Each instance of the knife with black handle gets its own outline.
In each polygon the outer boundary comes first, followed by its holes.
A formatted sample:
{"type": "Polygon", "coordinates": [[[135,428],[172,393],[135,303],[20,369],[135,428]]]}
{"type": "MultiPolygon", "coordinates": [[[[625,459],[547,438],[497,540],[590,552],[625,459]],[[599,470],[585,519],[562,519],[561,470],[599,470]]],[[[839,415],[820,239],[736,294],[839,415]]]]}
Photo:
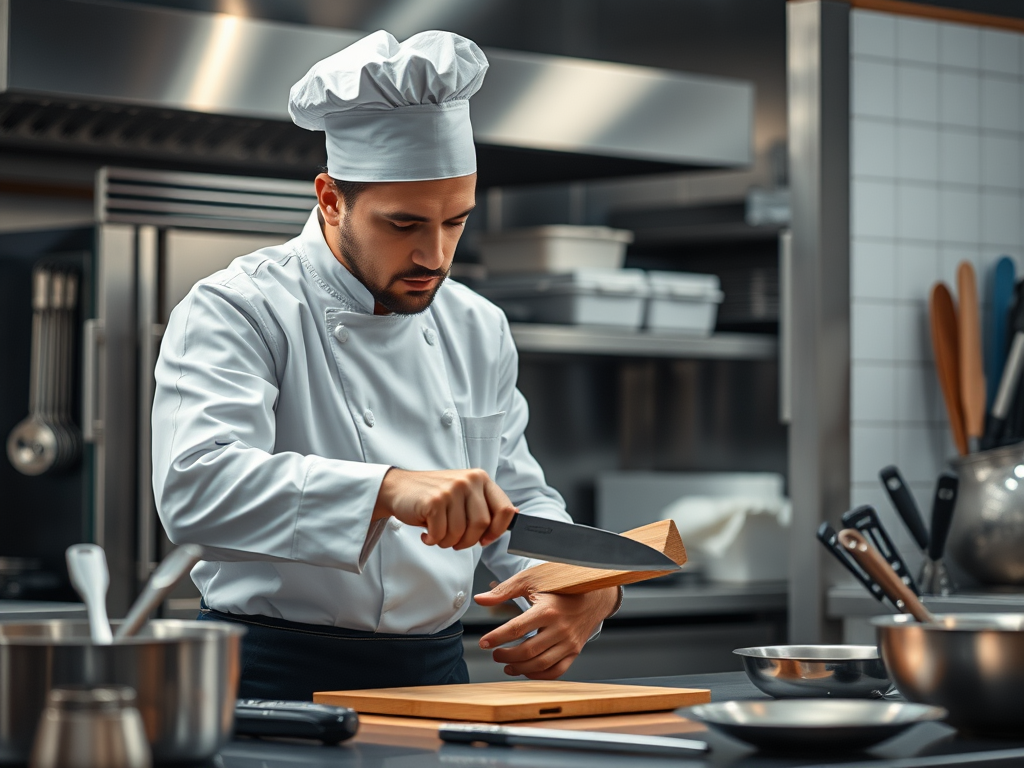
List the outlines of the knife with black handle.
{"type": "Polygon", "coordinates": [[[938,478],[933,504],[930,541],[926,559],[922,572],[921,586],[929,594],[947,595],[952,589],[952,585],[942,559],[957,498],[959,481],[957,475],[945,470],[938,478]]]}
{"type": "Polygon", "coordinates": [[[901,579],[915,594],[920,595],[918,587],[905,562],[881,522],[876,510],[871,505],[863,505],[847,512],[842,517],[842,522],[846,527],[855,529],[868,538],[901,579]]]}
{"type": "Polygon", "coordinates": [[[927,549],[929,541],[928,530],[912,493],[895,465],[890,465],[882,469],[879,473],[880,479],[896,510],[920,548],[923,552],[927,549]]]}

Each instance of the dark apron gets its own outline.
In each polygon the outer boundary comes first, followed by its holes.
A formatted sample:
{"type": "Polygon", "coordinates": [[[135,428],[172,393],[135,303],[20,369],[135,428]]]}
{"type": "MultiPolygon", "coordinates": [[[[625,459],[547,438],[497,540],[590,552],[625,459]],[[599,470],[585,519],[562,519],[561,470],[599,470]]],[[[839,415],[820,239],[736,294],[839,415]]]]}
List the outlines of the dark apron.
{"type": "Polygon", "coordinates": [[[241,678],[237,697],[311,701],[315,691],[468,683],[469,677],[463,654],[461,621],[433,635],[411,635],[376,633],[319,625],[302,624],[268,617],[230,614],[210,609],[203,604],[198,620],[204,621],[227,621],[244,625],[248,630],[242,641],[241,678]]]}

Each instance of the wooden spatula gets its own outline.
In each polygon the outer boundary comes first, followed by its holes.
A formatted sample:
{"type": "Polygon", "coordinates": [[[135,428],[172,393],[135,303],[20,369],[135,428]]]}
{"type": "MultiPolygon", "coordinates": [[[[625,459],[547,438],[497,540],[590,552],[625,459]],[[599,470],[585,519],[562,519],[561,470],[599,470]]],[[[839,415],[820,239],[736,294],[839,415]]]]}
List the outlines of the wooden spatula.
{"type": "Polygon", "coordinates": [[[942,282],[933,285],[929,299],[929,310],[931,334],[937,373],[942,391],[955,444],[960,455],[966,455],[968,451],[963,409],[961,404],[959,374],[959,338],[957,312],[953,298],[948,287],[942,282]]]}
{"type": "Polygon", "coordinates": [[[975,271],[971,262],[963,261],[958,266],[957,273],[959,300],[959,356],[961,401],[964,413],[964,420],[970,451],[978,451],[985,424],[986,396],[986,387],[982,356],[982,346],[979,310],[975,271]]]}

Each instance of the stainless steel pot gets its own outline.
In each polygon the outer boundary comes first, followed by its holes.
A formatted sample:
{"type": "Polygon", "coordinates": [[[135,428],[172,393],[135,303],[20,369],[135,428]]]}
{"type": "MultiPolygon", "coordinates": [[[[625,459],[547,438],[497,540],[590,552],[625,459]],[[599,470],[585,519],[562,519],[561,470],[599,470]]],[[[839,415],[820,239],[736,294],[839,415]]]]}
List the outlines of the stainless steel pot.
{"type": "Polygon", "coordinates": [[[937,615],[935,624],[918,623],[910,614],[876,617],[872,622],[876,628],[880,653],[891,678],[901,693],[910,701],[941,706],[948,710],[950,724],[970,732],[993,734],[1020,735],[1024,730],[1024,614],[957,614],[937,615]]]}
{"type": "Polygon", "coordinates": [[[76,620],[52,620],[32,622],[0,622],[0,762],[27,762],[36,728],[50,689],[65,686],[126,685],[137,691],[136,705],[142,717],[155,762],[182,762],[204,760],[215,754],[231,736],[239,673],[240,638],[246,630],[233,624],[176,620],[153,620],[136,636],[105,647],[90,644],[88,622],[76,620]]]}
{"type": "Polygon", "coordinates": [[[1024,585],[1024,443],[971,454],[953,460],[952,464],[959,476],[959,493],[947,542],[947,552],[966,573],[985,584],[1004,585],[1024,585]]]}

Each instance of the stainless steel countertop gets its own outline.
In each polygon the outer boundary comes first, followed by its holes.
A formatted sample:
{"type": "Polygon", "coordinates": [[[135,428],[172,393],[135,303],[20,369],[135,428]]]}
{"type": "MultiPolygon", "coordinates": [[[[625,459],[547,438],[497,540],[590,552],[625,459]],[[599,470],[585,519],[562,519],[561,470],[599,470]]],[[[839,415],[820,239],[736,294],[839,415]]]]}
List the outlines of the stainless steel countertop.
{"type": "Polygon", "coordinates": [[[78,603],[10,600],[0,600],[0,620],[20,620],[27,621],[58,618],[86,618],[86,610],[84,604],[78,603]]]}
{"type": "MultiPolygon", "coordinates": [[[[941,723],[922,723],[866,752],[835,751],[824,755],[760,754],[740,742],[704,730],[680,735],[708,740],[713,750],[709,755],[686,760],[653,756],[528,748],[482,747],[454,744],[430,747],[397,741],[388,744],[356,742],[330,747],[293,742],[241,740],[230,743],[219,755],[215,764],[224,768],[285,768],[291,766],[334,768],[430,768],[434,766],[477,766],[484,768],[666,768],[670,766],[691,766],[697,768],[790,768],[826,765],[862,768],[915,768],[927,766],[1007,766],[1024,764],[1024,739],[1001,741],[955,738],[953,729],[941,723]]],[[[740,672],[622,680],[617,682],[680,687],[705,687],[711,689],[712,701],[765,698],[740,672]]]]}
{"type": "MultiPolygon", "coordinates": [[[[785,611],[788,603],[787,582],[729,583],[700,583],[689,585],[653,585],[637,584],[624,587],[624,600],[614,619],[667,618],[689,616],[733,615],[738,614],[785,611]]],[[[473,603],[461,621],[466,625],[492,625],[508,617],[494,615],[487,609],[473,603]]]]}
{"type": "MultiPolygon", "coordinates": [[[[934,596],[924,596],[921,601],[934,613],[960,612],[965,613],[1010,612],[1024,612],[1024,591],[1020,592],[995,592],[954,594],[946,597],[934,596]]],[[[827,614],[834,618],[844,618],[856,616],[872,616],[892,613],[888,606],[876,600],[861,586],[857,584],[832,586],[827,593],[827,614]]]]}

